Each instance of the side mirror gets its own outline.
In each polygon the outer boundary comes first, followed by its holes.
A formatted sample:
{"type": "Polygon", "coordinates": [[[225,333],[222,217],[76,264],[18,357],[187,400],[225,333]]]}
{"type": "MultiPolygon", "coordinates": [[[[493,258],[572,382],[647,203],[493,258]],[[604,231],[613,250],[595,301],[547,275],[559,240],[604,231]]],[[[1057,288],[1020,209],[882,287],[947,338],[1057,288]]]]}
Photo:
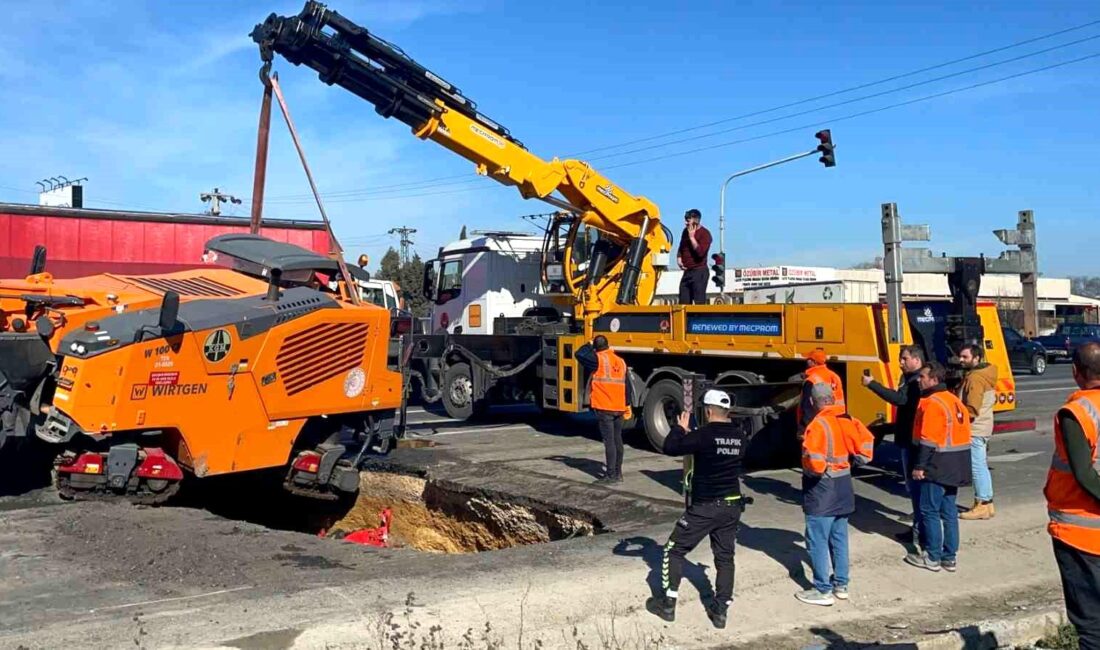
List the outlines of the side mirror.
{"type": "Polygon", "coordinates": [[[158,325],[162,333],[171,331],[175,328],[178,321],[179,306],[180,297],[178,293],[173,291],[167,291],[164,295],[160,308],[158,325]]]}
{"type": "Polygon", "coordinates": [[[47,249],[42,245],[37,245],[34,250],[30,268],[28,275],[35,275],[41,273],[45,270],[47,249]]]}

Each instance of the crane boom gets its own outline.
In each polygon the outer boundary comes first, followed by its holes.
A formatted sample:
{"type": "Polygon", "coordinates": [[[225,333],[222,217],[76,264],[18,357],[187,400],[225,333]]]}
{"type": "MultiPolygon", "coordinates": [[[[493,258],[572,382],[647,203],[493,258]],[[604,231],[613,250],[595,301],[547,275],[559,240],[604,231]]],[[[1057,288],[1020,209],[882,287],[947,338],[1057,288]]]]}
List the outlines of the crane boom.
{"type": "MultiPolygon", "coordinates": [[[[544,160],[532,153],[504,127],[477,110],[477,105],[454,85],[416,62],[399,48],[316,1],[308,0],[300,15],[281,17],[273,13],[250,34],[259,45],[264,62],[270,62],[276,52],[295,65],[304,65],[316,71],[322,82],[342,87],[374,105],[380,116],[397,119],[410,127],[416,137],[432,141],[473,162],[478,173],[517,189],[525,199],[540,199],[579,215],[569,232],[569,251],[581,227],[593,228],[614,245],[605,262],[583,274],[572,268],[564,276],[587,332],[593,320],[614,305],[650,304],[671,245],[669,234],[661,224],[658,207],[644,197],[631,195],[582,160],[544,160]]],[[[569,254],[566,264],[573,264],[569,254]]]]}

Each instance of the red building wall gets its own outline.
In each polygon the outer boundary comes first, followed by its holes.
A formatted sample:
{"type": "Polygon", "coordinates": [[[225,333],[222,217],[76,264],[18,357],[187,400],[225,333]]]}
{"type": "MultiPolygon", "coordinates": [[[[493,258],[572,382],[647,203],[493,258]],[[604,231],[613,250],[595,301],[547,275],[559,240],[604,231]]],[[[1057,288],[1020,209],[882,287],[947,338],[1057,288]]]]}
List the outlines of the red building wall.
{"type": "MultiPolygon", "coordinates": [[[[67,278],[106,272],[130,274],[162,273],[201,266],[205,242],[217,235],[232,232],[248,232],[247,219],[156,213],[137,213],[0,204],[0,277],[21,278],[27,274],[35,245],[47,246],[47,270],[56,277],[67,278]]],[[[329,238],[320,221],[266,221],[261,234],[274,240],[296,244],[322,254],[329,253],[329,238]]]]}

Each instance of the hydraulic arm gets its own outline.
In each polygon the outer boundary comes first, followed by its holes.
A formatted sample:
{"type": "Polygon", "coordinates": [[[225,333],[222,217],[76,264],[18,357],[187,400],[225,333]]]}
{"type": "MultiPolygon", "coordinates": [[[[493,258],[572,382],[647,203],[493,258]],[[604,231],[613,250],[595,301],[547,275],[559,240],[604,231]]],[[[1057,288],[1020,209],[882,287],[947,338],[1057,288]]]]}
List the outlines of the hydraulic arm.
{"type": "Polygon", "coordinates": [[[587,330],[593,319],[616,304],[649,304],[655,292],[658,276],[671,245],[668,234],[660,224],[658,207],[644,197],[631,195],[584,162],[575,160],[544,160],[528,151],[508,130],[479,112],[475,103],[452,84],[414,61],[398,48],[315,1],[309,0],[298,16],[281,17],[274,14],[251,32],[265,62],[270,62],[276,52],[295,65],[304,65],[316,71],[323,83],[339,85],[373,104],[380,115],[394,118],[410,126],[416,137],[433,141],[475,163],[476,171],[505,185],[516,187],[524,198],[539,199],[578,215],[569,235],[569,250],[581,227],[596,229],[616,254],[585,273],[565,273],[566,283],[587,330]]]}

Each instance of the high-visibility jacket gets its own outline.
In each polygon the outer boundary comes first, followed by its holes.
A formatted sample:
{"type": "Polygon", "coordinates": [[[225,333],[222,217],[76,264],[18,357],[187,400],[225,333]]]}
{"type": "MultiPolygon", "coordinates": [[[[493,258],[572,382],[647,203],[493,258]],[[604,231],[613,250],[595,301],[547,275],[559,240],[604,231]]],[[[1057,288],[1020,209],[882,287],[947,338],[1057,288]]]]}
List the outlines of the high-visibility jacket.
{"type": "Polygon", "coordinates": [[[845,407],[845,398],[842,379],[834,372],[824,365],[809,367],[805,373],[806,380],[812,384],[827,383],[832,387],[835,401],[835,405],[845,407]]]}
{"type": "Polygon", "coordinates": [[[854,436],[853,430],[855,421],[845,417],[843,407],[832,405],[822,408],[806,428],[802,446],[802,465],[805,473],[814,476],[822,476],[835,477],[850,474],[850,447],[849,438],[854,436]]]}
{"type": "Polygon", "coordinates": [[[972,481],[972,471],[970,463],[970,448],[972,435],[970,415],[962,401],[954,394],[942,387],[922,398],[918,405],[914,426],[914,442],[918,447],[918,459],[914,465],[924,471],[927,479],[945,486],[959,486],[970,485],[972,481]]]}
{"type": "Polygon", "coordinates": [[[853,459],[859,464],[870,461],[873,453],[873,436],[862,423],[845,414],[843,407],[835,405],[823,407],[806,428],[802,446],[803,486],[803,509],[806,514],[817,516],[847,516],[855,510],[855,499],[851,473],[851,464],[853,459]]]}
{"type": "Polygon", "coordinates": [[[842,382],[839,376],[825,366],[814,366],[807,369],[804,374],[803,393],[796,410],[796,421],[800,428],[806,427],[816,414],[810,396],[810,392],[815,384],[826,383],[832,387],[835,405],[846,408],[842,382]]]}
{"type": "MultiPolygon", "coordinates": [[[[1100,555],[1100,503],[1090,494],[1080,487],[1070,467],[1059,420],[1056,414],[1055,421],[1055,448],[1044,491],[1047,501],[1049,518],[1048,531],[1053,537],[1070,546],[1094,555],[1100,555]]],[[[1097,444],[1100,427],[1100,389],[1079,390],[1072,394],[1061,410],[1068,411],[1080,425],[1090,446],[1092,460],[1095,468],[1098,459],[1097,444]]]]}
{"type": "Polygon", "coordinates": [[[627,368],[625,361],[611,350],[597,351],[598,367],[591,379],[590,390],[590,407],[597,410],[619,412],[625,412],[627,408],[626,392],[627,368]]]}

